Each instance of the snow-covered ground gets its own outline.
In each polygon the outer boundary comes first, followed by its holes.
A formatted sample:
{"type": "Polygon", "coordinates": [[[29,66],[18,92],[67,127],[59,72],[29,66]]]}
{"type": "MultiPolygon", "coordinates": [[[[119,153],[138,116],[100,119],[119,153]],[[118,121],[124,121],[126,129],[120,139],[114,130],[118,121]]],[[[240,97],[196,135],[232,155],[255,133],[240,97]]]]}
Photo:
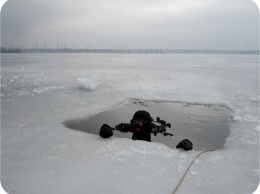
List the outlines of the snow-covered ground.
{"type": "Polygon", "coordinates": [[[225,149],[205,153],[196,160],[177,192],[183,194],[233,193],[238,194],[253,193],[259,185],[259,60],[257,55],[165,54],[160,55],[110,54],[1,54],[1,182],[4,189],[9,193],[25,194],[29,193],[38,194],[69,194],[73,193],[82,194],[88,193],[125,194],[129,193],[142,194],[146,193],[165,194],[171,193],[177,185],[183,174],[190,163],[199,152],[194,150],[188,152],[169,148],[162,144],[145,142],[113,137],[109,139],[103,139],[95,135],[68,129],[63,126],[62,122],[76,118],[84,118],[114,107],[130,98],[177,101],[208,104],[223,104],[233,110],[234,120],[231,127],[231,133],[226,142],[225,149]]]}

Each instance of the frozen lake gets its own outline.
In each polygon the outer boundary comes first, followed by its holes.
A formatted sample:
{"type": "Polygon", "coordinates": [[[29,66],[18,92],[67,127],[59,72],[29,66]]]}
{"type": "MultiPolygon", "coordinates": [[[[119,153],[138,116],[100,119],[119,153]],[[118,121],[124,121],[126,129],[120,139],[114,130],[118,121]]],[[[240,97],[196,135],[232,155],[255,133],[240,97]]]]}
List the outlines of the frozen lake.
{"type": "MultiPolygon", "coordinates": [[[[259,183],[259,55],[183,54],[41,54],[34,54],[1,54],[1,182],[4,189],[9,193],[37,193],[41,194],[50,193],[83,193],[109,193],[113,194],[130,193],[171,193],[190,163],[200,151],[194,150],[187,152],[169,147],[161,143],[153,142],[133,141],[129,139],[114,136],[108,139],[103,139],[96,135],[66,128],[62,123],[69,120],[83,120],[117,107],[128,99],[142,99],[148,101],[178,102],[184,104],[222,105],[232,113],[232,123],[229,127],[229,133],[222,144],[223,148],[212,152],[203,154],[193,165],[177,193],[217,194],[222,193],[232,193],[241,194],[254,192],[259,183]]],[[[191,128],[178,123],[178,127],[183,127],[181,131],[191,128]]],[[[184,139],[182,134],[175,132],[176,138],[184,139]]],[[[161,116],[162,119],[169,120],[166,116],[161,116]]],[[[204,115],[208,113],[201,111],[204,115]]]]}

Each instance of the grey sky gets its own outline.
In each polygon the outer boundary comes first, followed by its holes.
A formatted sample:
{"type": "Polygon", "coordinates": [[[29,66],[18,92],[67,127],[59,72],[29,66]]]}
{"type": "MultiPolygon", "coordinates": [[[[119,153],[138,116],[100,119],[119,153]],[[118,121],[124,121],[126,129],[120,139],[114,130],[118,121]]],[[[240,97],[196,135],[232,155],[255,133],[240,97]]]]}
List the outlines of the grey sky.
{"type": "Polygon", "coordinates": [[[30,48],[35,47],[37,42],[38,48],[42,48],[45,42],[46,47],[52,48],[56,48],[58,43],[59,47],[63,46],[81,48],[136,48],[189,49],[244,49],[248,50],[253,49],[259,49],[259,9],[253,1],[249,0],[140,0],[77,0],[73,1],[69,0],[9,0],[4,5],[1,11],[1,24],[2,46],[17,46],[30,48]]]}

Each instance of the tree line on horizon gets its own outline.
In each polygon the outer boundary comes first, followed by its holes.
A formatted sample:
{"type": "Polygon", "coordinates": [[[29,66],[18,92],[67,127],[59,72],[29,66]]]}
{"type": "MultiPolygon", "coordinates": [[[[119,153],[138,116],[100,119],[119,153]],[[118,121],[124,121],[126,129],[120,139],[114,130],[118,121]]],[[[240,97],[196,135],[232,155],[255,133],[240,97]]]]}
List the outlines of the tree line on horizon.
{"type": "Polygon", "coordinates": [[[212,54],[259,54],[259,50],[206,50],[186,49],[179,49],[175,50],[167,49],[121,49],[123,48],[117,49],[88,49],[90,48],[84,49],[60,48],[51,49],[47,48],[35,48],[27,49],[15,48],[11,48],[1,47],[1,53],[132,53],[139,54],[137,53],[162,54],[212,54]]]}

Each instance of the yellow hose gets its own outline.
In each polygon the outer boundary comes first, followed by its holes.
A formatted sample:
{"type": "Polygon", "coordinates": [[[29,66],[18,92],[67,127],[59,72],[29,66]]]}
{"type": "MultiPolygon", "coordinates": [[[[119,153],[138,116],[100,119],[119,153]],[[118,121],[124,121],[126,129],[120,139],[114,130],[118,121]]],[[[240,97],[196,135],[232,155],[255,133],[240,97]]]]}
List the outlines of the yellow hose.
{"type": "Polygon", "coordinates": [[[199,156],[206,152],[213,151],[211,148],[210,150],[206,150],[201,152],[195,157],[186,170],[179,182],[176,187],[172,193],[173,194],[175,194],[177,190],[183,181],[189,170],[192,165],[199,156]]]}

